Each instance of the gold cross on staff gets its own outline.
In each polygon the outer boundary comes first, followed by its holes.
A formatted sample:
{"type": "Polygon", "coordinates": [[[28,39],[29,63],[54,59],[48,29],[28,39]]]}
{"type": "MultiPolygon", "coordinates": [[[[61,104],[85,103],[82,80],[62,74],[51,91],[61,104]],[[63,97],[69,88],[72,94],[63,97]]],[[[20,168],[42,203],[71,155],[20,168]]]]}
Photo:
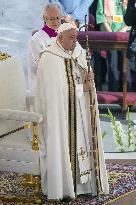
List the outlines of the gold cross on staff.
{"type": "Polygon", "coordinates": [[[82,161],[85,160],[85,155],[84,157],[85,154],[85,150],[84,152],[82,147],[80,148],[81,152],[79,153],[80,154],[78,155],[82,157],[82,161]]]}

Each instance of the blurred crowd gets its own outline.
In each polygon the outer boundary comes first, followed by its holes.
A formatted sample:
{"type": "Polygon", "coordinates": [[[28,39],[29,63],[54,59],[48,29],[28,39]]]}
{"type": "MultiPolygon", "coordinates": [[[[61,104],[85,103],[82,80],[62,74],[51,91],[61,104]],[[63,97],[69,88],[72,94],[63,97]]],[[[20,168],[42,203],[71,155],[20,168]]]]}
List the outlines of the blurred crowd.
{"type": "MultiPolygon", "coordinates": [[[[78,0],[74,1],[62,0],[50,0],[51,3],[60,3],[62,7],[63,13],[64,16],[68,15],[68,19],[70,17],[75,20],[75,22],[80,30],[84,30],[85,16],[86,15],[88,16],[89,26],[89,30],[99,31],[112,32],[130,32],[132,24],[127,25],[124,21],[124,17],[127,9],[128,0],[91,0],[93,1],[85,0],[78,0]]],[[[124,55],[123,51],[100,51],[96,50],[93,52],[94,68],[94,72],[98,74],[99,84],[96,88],[100,90],[105,89],[105,84],[107,81],[107,91],[122,91],[123,71],[123,55],[124,55]]],[[[136,83],[135,85],[136,77],[135,58],[133,57],[128,59],[128,91],[135,91],[136,83]]],[[[131,1],[131,6],[133,7],[135,3],[135,0],[131,1]]],[[[134,13],[136,12],[131,12],[134,13]]]]}

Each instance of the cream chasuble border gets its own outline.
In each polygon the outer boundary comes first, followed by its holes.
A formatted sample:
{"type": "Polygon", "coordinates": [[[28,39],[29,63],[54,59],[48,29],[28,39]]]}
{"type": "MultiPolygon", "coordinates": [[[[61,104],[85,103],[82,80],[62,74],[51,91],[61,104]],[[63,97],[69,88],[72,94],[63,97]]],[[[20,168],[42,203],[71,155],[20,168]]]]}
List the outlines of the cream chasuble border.
{"type": "Polygon", "coordinates": [[[65,64],[66,70],[68,86],[68,122],[69,126],[68,130],[69,138],[69,150],[71,165],[72,172],[73,178],[74,188],[75,194],[76,196],[77,189],[76,191],[77,185],[77,135],[77,128],[76,111],[76,101],[75,88],[75,84],[72,71],[72,63],[71,59],[65,59],[65,64]]]}

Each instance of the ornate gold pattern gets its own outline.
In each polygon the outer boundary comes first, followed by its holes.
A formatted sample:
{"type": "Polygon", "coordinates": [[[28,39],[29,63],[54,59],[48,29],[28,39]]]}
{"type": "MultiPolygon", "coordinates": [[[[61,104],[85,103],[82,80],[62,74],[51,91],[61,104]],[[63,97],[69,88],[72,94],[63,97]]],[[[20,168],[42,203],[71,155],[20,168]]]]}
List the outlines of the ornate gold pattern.
{"type": "Polygon", "coordinates": [[[38,136],[37,123],[33,123],[33,137],[32,150],[37,151],[39,150],[38,141],[38,136]]]}
{"type": "Polygon", "coordinates": [[[124,172],[119,172],[118,170],[118,172],[114,170],[114,171],[109,172],[108,175],[109,182],[113,183],[112,184],[117,182],[117,181],[123,177],[127,177],[125,176],[129,177],[133,176],[133,173],[132,172],[126,173],[127,172],[122,173],[124,172]]]}
{"type": "MultiPolygon", "coordinates": [[[[115,204],[114,202],[119,201],[117,200],[122,199],[131,194],[136,192],[136,190],[133,190],[129,192],[124,194],[125,195],[122,195],[113,199],[109,201],[104,203],[103,205],[109,205],[114,203],[115,204]]],[[[118,202],[118,204],[119,204],[119,203],[118,202]]]]}
{"type": "Polygon", "coordinates": [[[34,184],[33,179],[33,175],[31,174],[25,174],[26,182],[25,180],[25,185],[28,186],[33,186],[34,184]]]}
{"type": "Polygon", "coordinates": [[[0,61],[6,60],[7,59],[12,57],[6,53],[0,52],[0,61]]]}
{"type": "Polygon", "coordinates": [[[91,171],[91,169],[89,169],[89,170],[81,172],[80,175],[81,176],[89,175],[91,171]]]}
{"type": "MultiPolygon", "coordinates": [[[[82,48],[79,54],[76,58],[75,60],[71,54],[67,52],[59,46],[58,42],[56,40],[56,43],[61,50],[63,50],[63,52],[64,52],[71,57],[69,58],[72,59],[72,60],[78,68],[83,69],[81,70],[86,71],[86,68],[85,68],[80,65],[79,65],[77,60],[81,55],[83,52],[82,48]]],[[[60,55],[50,51],[47,50],[43,52],[45,52],[50,53],[64,59],[66,59],[66,58],[60,55]]]]}
{"type": "Polygon", "coordinates": [[[0,200],[6,202],[15,202],[16,204],[16,202],[20,203],[24,203],[31,204],[29,203],[36,204],[41,204],[42,201],[39,197],[38,199],[34,197],[30,197],[26,198],[27,197],[23,197],[17,196],[19,197],[15,196],[12,196],[0,195],[0,200]]]}
{"type": "Polygon", "coordinates": [[[79,156],[81,156],[83,162],[85,159],[85,155],[86,153],[83,149],[83,147],[80,147],[81,153],[80,151],[79,156]]]}
{"type": "Polygon", "coordinates": [[[25,182],[21,183],[26,187],[26,197],[16,196],[12,196],[0,195],[0,201],[8,202],[12,202],[16,203],[17,202],[23,204],[21,203],[25,204],[23,203],[32,204],[41,204],[43,199],[41,197],[41,193],[40,193],[41,191],[40,180],[39,176],[34,176],[31,174],[24,174],[24,178],[25,182]],[[35,194],[32,196],[27,196],[27,187],[33,187],[35,191],[35,194]]]}
{"type": "Polygon", "coordinates": [[[69,107],[68,114],[69,120],[68,118],[69,126],[69,131],[68,129],[69,137],[69,150],[70,154],[71,166],[73,178],[74,187],[75,195],[76,193],[77,175],[77,142],[76,129],[77,125],[76,118],[76,103],[75,88],[75,84],[72,71],[72,64],[71,59],[65,59],[66,70],[68,86],[68,103],[69,107]]]}

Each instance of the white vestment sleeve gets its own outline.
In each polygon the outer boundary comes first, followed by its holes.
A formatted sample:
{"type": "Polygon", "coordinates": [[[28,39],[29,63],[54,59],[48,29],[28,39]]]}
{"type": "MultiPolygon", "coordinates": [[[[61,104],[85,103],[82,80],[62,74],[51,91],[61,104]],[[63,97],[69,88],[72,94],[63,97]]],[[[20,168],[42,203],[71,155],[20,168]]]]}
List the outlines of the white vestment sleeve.
{"type": "Polygon", "coordinates": [[[33,40],[33,36],[32,38],[29,42],[28,49],[28,83],[30,92],[34,94],[36,79],[38,66],[39,60],[39,54],[41,51],[42,50],[40,46],[40,42],[39,45],[37,41],[35,38],[33,40]]]}
{"type": "Polygon", "coordinates": [[[42,30],[40,30],[34,34],[31,38],[28,45],[28,81],[29,89],[32,94],[35,94],[35,90],[37,74],[39,60],[42,52],[45,51],[46,47],[51,44],[51,38],[48,36],[49,35],[42,30]]]}
{"type": "Polygon", "coordinates": [[[33,71],[34,72],[36,73],[37,72],[39,57],[39,53],[40,53],[42,49],[36,40],[37,39],[31,39],[29,42],[28,51],[28,55],[29,65],[30,67],[33,71]]]}

